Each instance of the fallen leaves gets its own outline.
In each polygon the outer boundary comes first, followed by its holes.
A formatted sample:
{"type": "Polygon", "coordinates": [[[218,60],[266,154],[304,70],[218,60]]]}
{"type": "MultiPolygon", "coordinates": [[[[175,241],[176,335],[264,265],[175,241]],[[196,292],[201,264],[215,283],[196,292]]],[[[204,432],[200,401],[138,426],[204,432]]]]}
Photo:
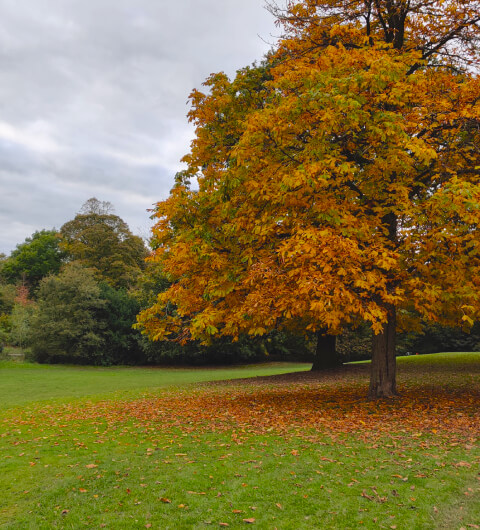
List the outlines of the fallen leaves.
{"type": "Polygon", "coordinates": [[[382,504],[386,502],[389,498],[385,496],[383,497],[379,495],[375,487],[371,487],[372,491],[375,495],[371,495],[367,494],[366,490],[362,490],[361,496],[371,501],[377,502],[382,504]]]}
{"type": "MultiPolygon", "coordinates": [[[[28,411],[7,421],[12,424],[36,424],[65,425],[70,422],[93,421],[105,421],[107,425],[113,426],[132,420],[145,427],[162,429],[181,428],[184,432],[223,431],[235,428],[232,440],[240,444],[242,431],[254,434],[299,432],[358,433],[363,436],[380,438],[394,431],[403,431],[422,440],[424,435],[441,437],[453,443],[473,446],[471,440],[477,439],[480,420],[480,410],[477,405],[480,398],[480,390],[474,386],[471,390],[448,388],[445,379],[456,375],[442,373],[436,374],[443,385],[434,386],[425,384],[425,374],[407,373],[400,391],[402,396],[396,400],[370,401],[364,397],[368,374],[365,367],[357,364],[338,372],[322,374],[307,372],[232,382],[209,383],[194,390],[167,392],[160,396],[127,401],[109,401],[50,407],[28,411]]],[[[161,448],[149,446],[145,454],[150,457],[161,448]]],[[[176,452],[175,458],[189,458],[186,452],[176,452]]],[[[86,449],[82,440],[75,440],[75,446],[86,449]]],[[[224,453],[218,460],[230,458],[233,453],[224,453]]],[[[291,449],[291,456],[299,456],[299,449],[291,449]]],[[[165,463],[173,463],[171,458],[164,458],[165,463]]],[[[91,463],[85,467],[92,468],[98,464],[91,463]]]]}

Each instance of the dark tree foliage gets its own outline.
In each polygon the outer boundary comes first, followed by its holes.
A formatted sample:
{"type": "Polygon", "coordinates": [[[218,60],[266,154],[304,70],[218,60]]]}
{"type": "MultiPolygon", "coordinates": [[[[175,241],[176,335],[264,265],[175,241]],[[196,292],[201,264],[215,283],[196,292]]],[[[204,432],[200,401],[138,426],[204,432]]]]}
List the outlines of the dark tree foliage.
{"type": "Polygon", "coordinates": [[[140,308],[139,303],[123,289],[116,289],[105,283],[100,283],[100,297],[106,303],[97,311],[97,318],[105,326],[102,335],[104,343],[102,350],[102,364],[141,364],[145,362],[143,342],[140,332],[132,329],[137,314],[140,308]]]}
{"type": "Polygon", "coordinates": [[[440,352],[457,352],[480,351],[480,322],[476,322],[469,333],[457,328],[444,327],[437,325],[426,326],[422,333],[412,333],[400,336],[400,354],[408,353],[413,354],[417,353],[422,354],[426,354],[440,352]]]}

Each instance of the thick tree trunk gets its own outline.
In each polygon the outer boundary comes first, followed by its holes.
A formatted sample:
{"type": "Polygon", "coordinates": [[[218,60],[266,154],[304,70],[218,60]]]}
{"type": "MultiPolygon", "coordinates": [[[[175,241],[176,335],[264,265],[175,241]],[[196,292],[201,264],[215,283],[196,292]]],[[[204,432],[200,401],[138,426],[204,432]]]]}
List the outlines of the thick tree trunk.
{"type": "Polygon", "coordinates": [[[323,334],[320,330],[317,334],[317,342],[314,360],[311,370],[316,371],[328,369],[338,366],[342,364],[336,351],[336,336],[333,335],[323,334]]]}
{"type": "Polygon", "coordinates": [[[372,345],[371,378],[370,378],[369,397],[373,399],[385,397],[392,397],[397,395],[396,384],[396,362],[395,347],[396,325],[396,315],[395,308],[390,308],[388,320],[380,334],[373,336],[372,345]]]}

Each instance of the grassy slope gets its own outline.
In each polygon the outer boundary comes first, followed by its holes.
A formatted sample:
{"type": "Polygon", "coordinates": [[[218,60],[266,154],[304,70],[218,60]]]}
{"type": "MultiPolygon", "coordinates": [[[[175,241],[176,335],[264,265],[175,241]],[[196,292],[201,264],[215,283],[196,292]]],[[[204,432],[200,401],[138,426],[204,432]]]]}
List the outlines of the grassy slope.
{"type": "MultiPolygon", "coordinates": [[[[479,439],[480,354],[442,354],[431,356],[418,356],[399,359],[399,381],[403,398],[377,403],[364,399],[369,369],[315,377],[308,374],[198,386],[178,386],[209,375],[201,370],[167,370],[163,379],[162,370],[124,369],[91,369],[2,365],[3,399],[23,398],[29,407],[4,410],[0,417],[0,526],[7,528],[201,528],[225,523],[236,529],[252,524],[258,528],[304,529],[317,528],[468,529],[480,524],[480,456],[479,439]],[[98,393],[112,392],[120,384],[125,391],[98,402],[98,393]],[[43,386],[42,400],[50,396],[56,400],[37,404],[32,401],[43,386]],[[5,375],[17,382],[7,393],[5,375]],[[78,397],[95,394],[95,400],[66,398],[78,397]],[[172,382],[176,389],[158,388],[172,382]],[[36,382],[20,375],[37,375],[36,382]]],[[[269,371],[267,366],[244,369],[217,369],[210,376],[243,377],[269,371]]]]}

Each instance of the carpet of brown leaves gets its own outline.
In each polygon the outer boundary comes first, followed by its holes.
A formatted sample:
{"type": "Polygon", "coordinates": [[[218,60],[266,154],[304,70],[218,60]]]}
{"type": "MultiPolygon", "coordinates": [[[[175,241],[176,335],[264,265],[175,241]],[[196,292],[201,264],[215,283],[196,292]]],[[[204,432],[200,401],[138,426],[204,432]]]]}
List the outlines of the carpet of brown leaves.
{"type": "Polygon", "coordinates": [[[305,372],[250,379],[208,383],[133,400],[117,400],[45,407],[23,413],[14,421],[19,424],[38,423],[53,425],[85,420],[110,425],[133,421],[138,428],[156,430],[175,428],[193,432],[232,430],[238,433],[265,433],[292,434],[308,437],[327,434],[356,433],[360,436],[370,439],[400,432],[415,437],[431,434],[451,443],[474,443],[480,436],[480,366],[472,364],[460,372],[449,366],[402,367],[398,374],[400,396],[394,399],[373,401],[366,399],[368,380],[368,365],[352,365],[328,372],[305,372]]]}

